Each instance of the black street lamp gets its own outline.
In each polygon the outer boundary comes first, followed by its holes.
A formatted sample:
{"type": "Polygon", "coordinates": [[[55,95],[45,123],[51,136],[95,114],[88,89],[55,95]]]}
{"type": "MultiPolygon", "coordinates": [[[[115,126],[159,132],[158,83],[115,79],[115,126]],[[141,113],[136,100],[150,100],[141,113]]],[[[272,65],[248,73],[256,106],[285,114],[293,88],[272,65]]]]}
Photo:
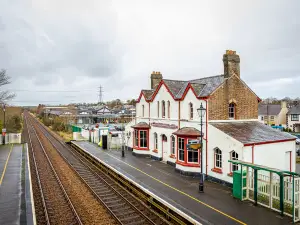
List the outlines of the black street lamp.
{"type": "Polygon", "coordinates": [[[206,112],[206,108],[203,107],[202,102],[199,109],[198,107],[197,112],[198,112],[200,119],[200,139],[201,155],[201,161],[200,159],[201,166],[199,186],[199,192],[203,193],[204,191],[204,183],[203,166],[203,134],[202,130],[203,124],[203,117],[204,117],[206,112]]]}

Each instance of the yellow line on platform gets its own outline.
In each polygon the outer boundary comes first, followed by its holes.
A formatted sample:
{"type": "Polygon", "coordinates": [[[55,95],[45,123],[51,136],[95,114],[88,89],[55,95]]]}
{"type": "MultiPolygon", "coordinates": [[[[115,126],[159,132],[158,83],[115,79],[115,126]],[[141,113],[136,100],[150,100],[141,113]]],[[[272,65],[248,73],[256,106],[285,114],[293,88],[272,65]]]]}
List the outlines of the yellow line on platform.
{"type": "Polygon", "coordinates": [[[10,150],[10,151],[6,160],[2,174],[0,180],[0,187],[1,185],[3,180],[6,170],[9,159],[13,148],[13,144],[12,143],[10,150]]]}
{"type": "Polygon", "coordinates": [[[123,161],[112,155],[108,153],[105,154],[107,154],[113,158],[123,163],[140,172],[151,178],[160,183],[182,194],[205,206],[223,215],[240,224],[246,225],[247,224],[243,222],[221,211],[217,209],[212,206],[208,205],[208,204],[203,202],[196,198],[180,190],[179,190],[172,186],[154,177],[139,169],[123,161]]]}

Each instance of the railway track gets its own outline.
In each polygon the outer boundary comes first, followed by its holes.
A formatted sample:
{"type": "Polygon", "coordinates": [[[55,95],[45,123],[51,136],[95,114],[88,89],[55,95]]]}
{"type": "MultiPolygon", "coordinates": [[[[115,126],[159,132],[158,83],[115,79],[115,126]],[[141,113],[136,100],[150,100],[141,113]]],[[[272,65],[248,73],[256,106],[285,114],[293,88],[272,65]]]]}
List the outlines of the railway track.
{"type": "Polygon", "coordinates": [[[65,143],[60,140],[47,130],[44,126],[34,119],[34,125],[39,134],[47,138],[52,145],[73,169],[82,180],[90,189],[99,202],[106,207],[108,211],[116,220],[120,224],[142,225],[147,224],[170,224],[147,206],[140,201],[134,196],[122,187],[107,175],[101,171],[92,163],[65,143]]]}
{"type": "Polygon", "coordinates": [[[44,147],[39,138],[35,129],[30,122],[32,123],[31,119],[26,116],[26,124],[28,132],[29,145],[31,146],[33,162],[35,170],[34,174],[37,181],[40,193],[43,210],[44,214],[42,217],[44,221],[39,222],[47,225],[54,224],[75,224],[81,225],[82,223],[59,178],[46,152],[44,147]]]}

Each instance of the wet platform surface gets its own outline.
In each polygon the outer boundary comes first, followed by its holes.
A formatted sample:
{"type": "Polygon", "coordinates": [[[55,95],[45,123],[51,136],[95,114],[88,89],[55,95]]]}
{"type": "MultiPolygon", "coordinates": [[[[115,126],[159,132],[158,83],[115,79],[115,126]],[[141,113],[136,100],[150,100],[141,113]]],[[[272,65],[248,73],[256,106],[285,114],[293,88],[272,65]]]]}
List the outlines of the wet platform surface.
{"type": "Polygon", "coordinates": [[[23,150],[23,145],[19,144],[10,145],[0,146],[0,224],[34,224],[34,219],[32,207],[32,198],[30,181],[28,167],[27,155],[27,151],[26,146],[23,150]]]}
{"type": "Polygon", "coordinates": [[[198,193],[198,179],[181,175],[175,171],[174,167],[158,161],[154,160],[149,157],[139,157],[133,156],[131,151],[125,151],[125,158],[121,158],[121,150],[103,150],[92,143],[80,141],[74,143],[86,151],[117,170],[129,178],[190,216],[202,224],[260,224],[265,225],[270,224],[274,225],[285,224],[291,224],[292,218],[286,217],[282,217],[277,213],[265,208],[259,206],[255,206],[249,202],[245,202],[235,199],[231,196],[232,189],[210,182],[205,182],[205,193],[198,193]]]}

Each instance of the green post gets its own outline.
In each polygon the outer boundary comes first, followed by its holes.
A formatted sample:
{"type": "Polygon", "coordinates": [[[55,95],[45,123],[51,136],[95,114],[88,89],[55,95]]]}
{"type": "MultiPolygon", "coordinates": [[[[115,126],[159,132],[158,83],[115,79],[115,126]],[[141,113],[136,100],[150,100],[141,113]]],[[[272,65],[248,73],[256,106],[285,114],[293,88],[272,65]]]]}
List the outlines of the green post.
{"type": "Polygon", "coordinates": [[[293,176],[293,180],[292,195],[292,200],[293,204],[292,205],[293,219],[293,223],[295,223],[295,194],[294,190],[295,192],[294,187],[294,174],[293,176]]]}
{"type": "Polygon", "coordinates": [[[284,214],[284,181],[282,173],[280,176],[280,206],[281,216],[285,215],[284,214]]]}
{"type": "Polygon", "coordinates": [[[257,187],[257,179],[258,181],[257,176],[257,169],[254,169],[254,199],[255,203],[253,204],[257,205],[257,196],[258,198],[257,194],[258,196],[257,187]]]}

